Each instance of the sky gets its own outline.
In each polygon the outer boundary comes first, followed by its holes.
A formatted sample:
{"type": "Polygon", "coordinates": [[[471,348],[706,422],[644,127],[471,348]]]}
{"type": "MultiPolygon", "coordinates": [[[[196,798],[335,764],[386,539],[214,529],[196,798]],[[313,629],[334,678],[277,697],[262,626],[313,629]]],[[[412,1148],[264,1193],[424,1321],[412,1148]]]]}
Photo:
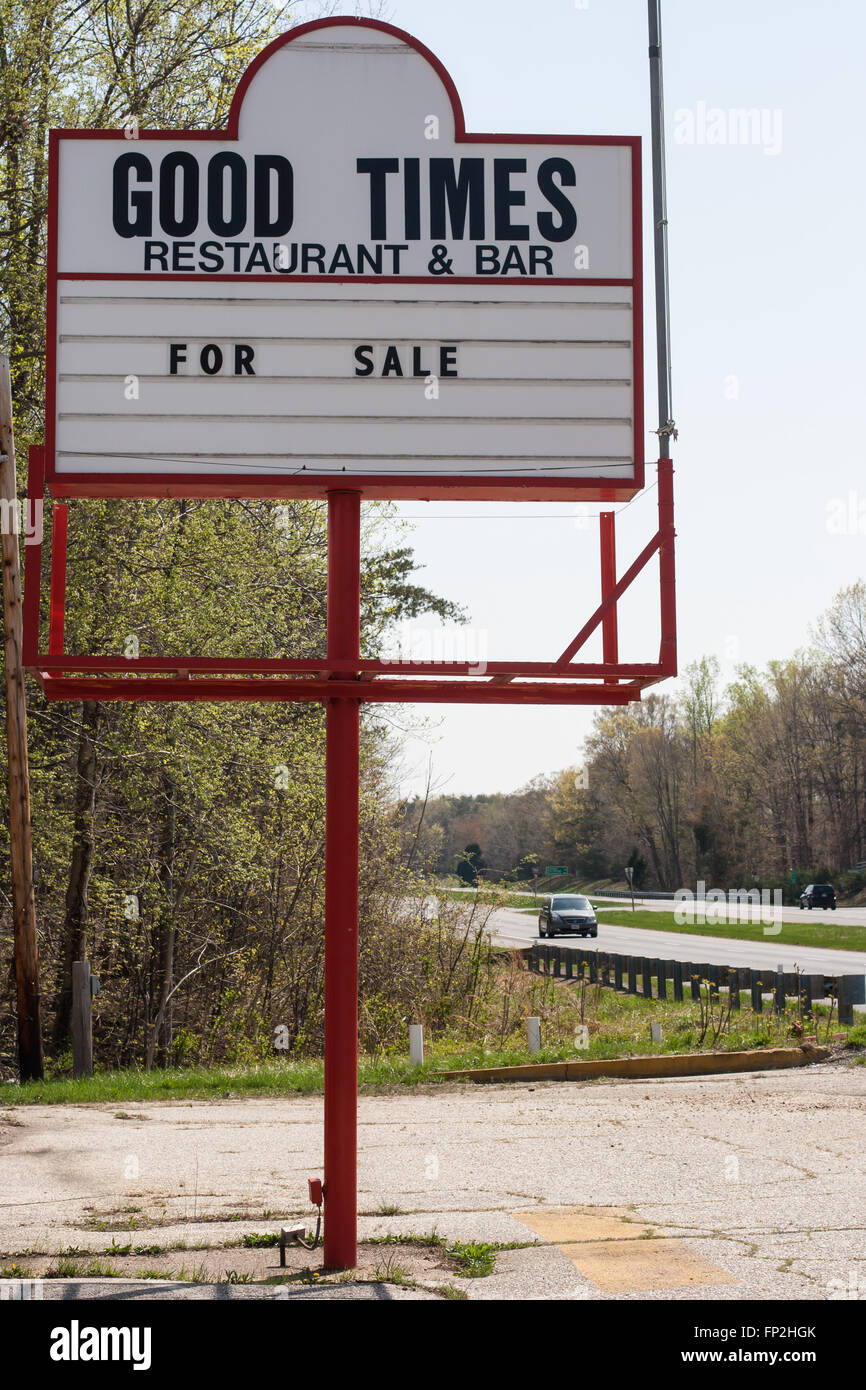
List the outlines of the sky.
{"type": "MultiPolygon", "coordinates": [[[[680,670],[703,655],[715,655],[729,679],[740,661],[758,665],[794,654],[839,589],[866,575],[866,472],[860,415],[864,398],[864,184],[859,144],[866,9],[860,0],[663,1],[674,411],[681,437],[675,446],[680,670]],[[713,144],[701,139],[710,110],[760,109],[761,129],[749,143],[713,144]]],[[[389,0],[381,16],[425,42],[451,72],[471,130],[643,135],[645,190],[650,183],[647,5],[640,0],[389,0]]],[[[595,536],[575,513],[600,510],[586,504],[430,504],[402,503],[425,584],[467,608],[469,628],[437,636],[445,655],[497,658],[553,659],[597,605],[595,536]]],[[[429,767],[439,792],[514,791],[533,777],[579,763],[592,709],[419,707],[405,716],[404,795],[422,791],[429,767]]],[[[656,659],[659,644],[655,570],[620,606],[621,660],[656,659]]],[[[647,459],[657,457],[650,205],[645,195],[647,459]]],[[[655,493],[640,495],[617,522],[620,572],[656,529],[655,493]]]]}

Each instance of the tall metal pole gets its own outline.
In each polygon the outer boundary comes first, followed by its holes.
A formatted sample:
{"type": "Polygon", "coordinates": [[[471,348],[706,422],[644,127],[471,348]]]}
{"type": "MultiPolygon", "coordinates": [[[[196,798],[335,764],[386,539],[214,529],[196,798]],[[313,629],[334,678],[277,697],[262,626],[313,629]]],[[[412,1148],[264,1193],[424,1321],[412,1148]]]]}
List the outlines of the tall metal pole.
{"type": "MultiPolygon", "coordinates": [[[[352,698],[334,698],[326,701],[325,1054],[324,1155],[324,1266],[349,1270],[357,1264],[357,1151],[359,759],[360,701],[352,698]]],[[[328,662],[342,663],[333,672],[334,678],[350,679],[358,674],[357,664],[360,654],[360,493],[348,491],[328,493],[328,662]]]]}
{"type": "Polygon", "coordinates": [[[670,458],[670,442],[677,437],[672,411],[672,392],[670,346],[670,314],[668,268],[668,228],[665,160],[663,69],[661,30],[661,0],[648,0],[650,82],[651,94],[653,198],[658,397],[659,427],[659,459],[670,458]]]}
{"type": "Polygon", "coordinates": [[[41,1080],[43,1076],[39,968],[33,878],[32,844],[23,653],[23,621],[17,526],[17,498],[10,374],[7,357],[0,356],[0,498],[5,504],[2,517],[2,575],[9,802],[9,823],[20,1080],[41,1080]]]}
{"type": "Polygon", "coordinates": [[[661,0],[648,0],[652,139],[653,199],[658,402],[658,481],[659,527],[662,537],[659,553],[661,620],[660,662],[666,676],[677,675],[675,571],[672,443],[677,437],[672,404],[667,198],[665,156],[663,66],[661,27],[661,0]]]}

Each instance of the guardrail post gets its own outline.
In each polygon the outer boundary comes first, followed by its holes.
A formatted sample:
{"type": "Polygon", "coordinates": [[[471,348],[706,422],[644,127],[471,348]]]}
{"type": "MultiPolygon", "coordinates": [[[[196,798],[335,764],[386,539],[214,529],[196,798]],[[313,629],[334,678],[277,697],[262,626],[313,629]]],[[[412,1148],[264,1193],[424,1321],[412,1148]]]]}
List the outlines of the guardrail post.
{"type": "Polygon", "coordinates": [[[627,959],[627,992],[631,995],[637,995],[637,963],[636,958],[629,956],[627,959]]]}
{"type": "Polygon", "coordinates": [[[812,976],[801,975],[799,982],[799,1004],[803,1020],[809,1020],[812,1016],[812,987],[811,989],[812,976]]]}
{"type": "Polygon", "coordinates": [[[674,995],[674,1000],[680,1003],[683,999],[683,969],[681,960],[671,961],[674,995]]]}
{"type": "Polygon", "coordinates": [[[751,1007],[755,1013],[761,1013],[763,1008],[761,972],[751,969],[750,970],[751,1007]]]}
{"type": "Polygon", "coordinates": [[[855,1023],[854,1005],[866,1003],[866,976],[844,975],[838,978],[838,1018],[840,1023],[851,1025],[855,1023]]]}
{"type": "Polygon", "coordinates": [[[644,998],[652,998],[652,968],[651,961],[646,958],[641,958],[642,987],[641,991],[644,998]]]}
{"type": "Polygon", "coordinates": [[[693,962],[689,962],[689,974],[692,1000],[696,1001],[700,999],[701,967],[693,962]]]}
{"type": "Polygon", "coordinates": [[[597,951],[588,952],[589,970],[589,980],[592,985],[597,982],[597,951]]]}
{"type": "Polygon", "coordinates": [[[614,983],[614,988],[617,993],[623,993],[623,957],[616,953],[613,957],[614,983]]]}
{"type": "Polygon", "coordinates": [[[709,982],[709,990],[711,998],[718,999],[719,993],[719,968],[716,964],[710,963],[706,967],[706,977],[709,982]]]}
{"type": "Polygon", "coordinates": [[[566,949],[564,955],[564,976],[566,980],[571,980],[573,977],[573,954],[570,949],[566,949]]]}
{"type": "Polygon", "coordinates": [[[774,999],[774,1009],[777,1014],[782,1014],[785,1010],[786,1001],[784,969],[781,963],[776,972],[775,978],[774,999]]]}
{"type": "Polygon", "coordinates": [[[731,1008],[734,1011],[739,1011],[741,1006],[740,997],[740,969],[737,967],[732,967],[729,973],[729,989],[731,1008]]]}
{"type": "Polygon", "coordinates": [[[667,988],[666,983],[667,979],[666,964],[664,960],[659,959],[655,962],[657,987],[657,996],[659,1000],[666,1001],[667,995],[667,988]]]}

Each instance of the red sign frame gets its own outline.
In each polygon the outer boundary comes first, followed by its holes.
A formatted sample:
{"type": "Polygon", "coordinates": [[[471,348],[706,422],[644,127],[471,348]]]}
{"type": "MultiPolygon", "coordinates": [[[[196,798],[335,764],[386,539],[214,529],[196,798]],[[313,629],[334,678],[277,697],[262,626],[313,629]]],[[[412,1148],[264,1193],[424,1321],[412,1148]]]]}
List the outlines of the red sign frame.
{"type": "MultiPolygon", "coordinates": [[[[335,17],[303,24],[278,37],[255,58],[243,75],[233,97],[226,130],[146,130],[146,140],[235,141],[245,91],[258,70],[276,50],[313,31],[350,24],[378,30],[410,46],[432,66],[448,93],[455,121],[455,139],[458,144],[511,144],[624,147],[630,150],[632,206],[632,278],[544,277],[544,285],[618,286],[632,289],[634,472],[630,478],[601,485],[597,478],[529,478],[401,475],[307,475],[284,478],[247,473],[204,479],[199,475],[57,473],[55,465],[55,434],[57,401],[57,305],[62,281],[275,282],[269,274],[153,272],[58,272],[58,199],[60,142],[68,140],[123,140],[123,130],[53,129],[49,137],[45,478],[53,497],[217,497],[252,498],[323,496],[350,486],[367,498],[391,499],[560,501],[573,495],[587,501],[628,500],[644,487],[644,389],[642,195],[641,137],[477,133],[466,131],[463,109],[455,84],[437,56],[407,32],[381,21],[335,17]]],[[[331,276],[286,274],[280,278],[290,283],[437,284],[433,277],[387,276],[331,276]]],[[[448,283],[491,285],[491,277],[453,277],[448,283]]],[[[499,288],[526,285],[528,277],[503,278],[495,282],[499,288]]]]}

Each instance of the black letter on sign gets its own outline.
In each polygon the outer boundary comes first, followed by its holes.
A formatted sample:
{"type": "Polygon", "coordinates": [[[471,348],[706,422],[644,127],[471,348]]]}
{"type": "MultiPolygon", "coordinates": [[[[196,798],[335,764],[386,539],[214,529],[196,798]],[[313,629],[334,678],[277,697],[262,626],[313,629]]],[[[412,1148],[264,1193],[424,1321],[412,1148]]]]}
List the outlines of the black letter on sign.
{"type": "Polygon", "coordinates": [[[383,365],[382,376],[396,375],[401,377],[404,375],[397,347],[394,345],[389,345],[386,352],[383,365]]]}
{"type": "Polygon", "coordinates": [[[405,158],[404,163],[404,197],[405,219],[405,236],[407,240],[419,240],[421,235],[420,224],[420,160],[416,158],[405,158]]]}
{"type": "Polygon", "coordinates": [[[159,182],[159,213],[162,230],[173,237],[187,237],[196,230],[198,222],[199,169],[196,157],[190,153],[180,151],[167,155],[161,163],[159,182]],[[181,170],[181,216],[176,216],[177,201],[176,175],[181,170]]]}
{"type": "Polygon", "coordinates": [[[538,183],[540,191],[560,215],[561,219],[558,227],[549,211],[540,213],[537,220],[540,233],[547,241],[562,242],[569,240],[575,233],[577,226],[577,213],[568,197],[561,191],[562,187],[575,187],[576,175],[573,165],[565,158],[551,158],[542,162],[538,171],[538,183]],[[554,182],[554,175],[559,175],[559,184],[554,182]]]}
{"type": "Polygon", "coordinates": [[[206,344],[201,351],[200,356],[200,364],[204,372],[209,375],[213,375],[220,371],[223,363],[223,354],[221,349],[216,344],[206,344]]]}
{"type": "Polygon", "coordinates": [[[256,155],[254,159],[254,237],[283,236],[293,225],[293,168],[289,160],[280,155],[256,155]],[[272,173],[276,176],[276,208],[272,217],[271,212],[272,173]]]}
{"type": "Polygon", "coordinates": [[[360,366],[355,369],[355,376],[369,376],[374,371],[374,364],[371,356],[373,349],[371,345],[360,345],[355,350],[354,356],[360,366]]]}
{"type": "Polygon", "coordinates": [[[245,344],[235,344],[235,355],[234,374],[237,376],[244,374],[249,375],[256,375],[252,363],[255,353],[254,349],[251,345],[245,344]]]}
{"type": "Polygon", "coordinates": [[[453,345],[440,345],[440,369],[439,373],[440,377],[458,377],[457,362],[457,347],[453,345]]]}
{"type": "Polygon", "coordinates": [[[453,238],[463,239],[468,202],[469,208],[469,239],[480,240],[485,236],[484,176],[484,160],[480,158],[461,159],[459,175],[455,175],[454,161],[447,158],[430,158],[430,229],[432,238],[447,239],[445,208],[446,197],[453,238]]]}
{"type": "Polygon", "coordinates": [[[497,241],[520,240],[528,240],[530,232],[529,226],[525,224],[512,224],[510,218],[510,207],[524,205],[526,201],[526,192],[512,189],[510,183],[511,173],[525,173],[527,166],[526,159],[516,159],[496,158],[494,164],[495,236],[497,241]]]}
{"type": "Polygon", "coordinates": [[[150,236],[152,232],[152,190],[132,192],[129,187],[129,172],[134,169],[140,177],[137,182],[152,178],[152,167],[149,159],[140,153],[128,153],[118,157],[114,164],[113,177],[113,227],[120,237],[150,236]],[[130,206],[135,212],[134,218],[130,218],[130,206]]]}
{"type": "Polygon", "coordinates": [[[209,163],[207,181],[207,219],[210,228],[216,235],[236,237],[244,228],[246,221],[247,174],[245,159],[237,153],[224,152],[215,155],[209,163]],[[229,191],[229,213],[227,218],[224,214],[225,170],[230,170],[229,191]]]}
{"type": "Polygon", "coordinates": [[[178,375],[178,365],[186,361],[186,343],[170,343],[170,375],[178,375]]]}
{"type": "Polygon", "coordinates": [[[399,159],[363,159],[359,158],[356,163],[358,173],[371,175],[370,186],[371,228],[370,235],[372,240],[384,240],[387,236],[386,180],[388,173],[399,173],[399,159]]]}

